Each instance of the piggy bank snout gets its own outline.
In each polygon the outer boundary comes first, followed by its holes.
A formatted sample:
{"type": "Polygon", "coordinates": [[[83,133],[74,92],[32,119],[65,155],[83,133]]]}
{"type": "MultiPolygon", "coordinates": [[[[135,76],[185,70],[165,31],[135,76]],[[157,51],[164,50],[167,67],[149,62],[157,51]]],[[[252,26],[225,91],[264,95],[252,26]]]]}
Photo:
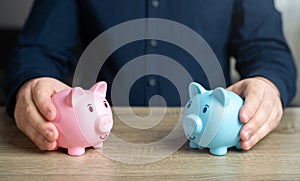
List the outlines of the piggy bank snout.
{"type": "Polygon", "coordinates": [[[188,116],[184,117],[183,122],[183,126],[184,132],[190,136],[192,135],[190,134],[197,134],[201,132],[202,128],[202,121],[199,116],[192,114],[190,115],[186,115],[188,116]]]}
{"type": "Polygon", "coordinates": [[[104,133],[110,132],[110,131],[112,128],[113,124],[113,120],[111,116],[105,116],[103,117],[102,117],[97,120],[97,124],[96,126],[99,132],[104,133]]]}

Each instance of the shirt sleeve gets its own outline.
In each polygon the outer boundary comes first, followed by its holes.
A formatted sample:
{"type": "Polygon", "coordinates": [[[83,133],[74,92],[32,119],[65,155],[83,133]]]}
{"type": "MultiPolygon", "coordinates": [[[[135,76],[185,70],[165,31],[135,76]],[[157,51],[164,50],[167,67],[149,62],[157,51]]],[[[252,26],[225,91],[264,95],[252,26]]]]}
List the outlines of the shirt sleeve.
{"type": "Polygon", "coordinates": [[[294,96],[296,91],[296,69],[292,55],[284,37],[282,27],[281,15],[275,8],[273,0],[236,0],[235,5],[235,10],[233,14],[232,34],[230,42],[230,50],[232,55],[236,58],[237,62],[236,67],[241,76],[242,79],[257,76],[265,77],[275,84],[280,93],[283,107],[287,106],[294,96]]]}
{"type": "Polygon", "coordinates": [[[63,81],[68,71],[67,67],[76,63],[76,59],[73,55],[72,51],[78,42],[78,8],[75,0],[36,0],[33,6],[30,14],[20,34],[19,41],[11,60],[9,61],[4,84],[4,91],[7,97],[7,112],[12,118],[15,106],[15,95],[20,86],[27,80],[39,77],[52,77],[57,79],[63,81]]]}

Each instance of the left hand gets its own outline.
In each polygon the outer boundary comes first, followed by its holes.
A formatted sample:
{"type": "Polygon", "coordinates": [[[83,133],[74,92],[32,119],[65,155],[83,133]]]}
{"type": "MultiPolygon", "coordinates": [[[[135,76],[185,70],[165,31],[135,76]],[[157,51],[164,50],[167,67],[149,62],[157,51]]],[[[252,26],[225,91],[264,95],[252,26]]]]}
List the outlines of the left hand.
{"type": "Polygon", "coordinates": [[[244,104],[240,110],[239,116],[241,121],[244,125],[240,132],[241,143],[241,147],[246,150],[250,149],[276,127],[277,127],[281,119],[283,114],[283,110],[282,103],[280,97],[279,91],[273,83],[267,79],[262,77],[255,77],[242,80],[234,84],[227,88],[241,96],[245,100],[244,104]]]}

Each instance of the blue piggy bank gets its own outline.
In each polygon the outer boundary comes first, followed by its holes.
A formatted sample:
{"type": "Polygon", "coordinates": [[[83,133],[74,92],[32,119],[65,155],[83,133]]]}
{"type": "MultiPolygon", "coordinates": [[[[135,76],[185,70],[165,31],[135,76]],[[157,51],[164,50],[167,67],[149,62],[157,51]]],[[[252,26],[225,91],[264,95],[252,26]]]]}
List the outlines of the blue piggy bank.
{"type": "Polygon", "coordinates": [[[239,132],[243,124],[239,121],[239,111],[243,104],[243,100],[236,94],[231,91],[226,90],[222,88],[217,88],[213,90],[207,90],[197,83],[193,82],[189,85],[189,93],[190,99],[185,106],[182,117],[182,123],[185,134],[190,141],[190,148],[209,148],[211,154],[220,156],[226,154],[228,148],[234,146],[239,149],[241,149],[239,132]]]}

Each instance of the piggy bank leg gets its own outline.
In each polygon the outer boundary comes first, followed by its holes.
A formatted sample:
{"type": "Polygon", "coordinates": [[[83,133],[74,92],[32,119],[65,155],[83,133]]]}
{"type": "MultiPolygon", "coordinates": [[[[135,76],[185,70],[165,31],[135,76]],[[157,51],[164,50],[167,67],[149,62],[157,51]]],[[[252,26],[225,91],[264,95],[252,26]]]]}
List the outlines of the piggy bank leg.
{"type": "Polygon", "coordinates": [[[199,148],[199,146],[193,142],[191,140],[189,144],[190,148],[199,148]]]}
{"type": "Polygon", "coordinates": [[[83,155],[85,152],[85,148],[83,147],[74,147],[72,148],[68,148],[68,154],[71,155],[76,156],[83,155]]]}
{"type": "Polygon", "coordinates": [[[221,147],[217,148],[210,148],[210,153],[217,156],[222,156],[226,154],[227,152],[227,147],[221,147]]]}

